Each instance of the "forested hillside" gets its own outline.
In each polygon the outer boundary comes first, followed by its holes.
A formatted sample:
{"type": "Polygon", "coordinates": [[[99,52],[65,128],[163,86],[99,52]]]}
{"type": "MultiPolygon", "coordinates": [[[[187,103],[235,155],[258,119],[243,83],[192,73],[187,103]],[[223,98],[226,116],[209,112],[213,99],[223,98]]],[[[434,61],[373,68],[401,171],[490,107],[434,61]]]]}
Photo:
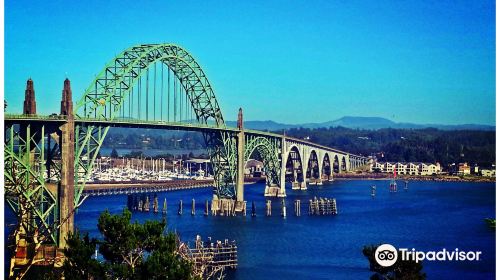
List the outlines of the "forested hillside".
{"type": "Polygon", "coordinates": [[[287,135],[303,139],[309,137],[310,141],[358,154],[368,155],[375,154],[381,161],[406,161],[439,162],[443,165],[460,162],[476,163],[482,166],[488,167],[495,162],[495,131],[471,131],[467,130],[445,131],[431,128],[425,129],[395,129],[361,130],[337,127],[333,128],[306,129],[302,128],[287,130],[287,135]]]}
{"type": "MultiPolygon", "coordinates": [[[[450,163],[467,162],[471,164],[476,163],[484,167],[490,167],[495,161],[495,131],[483,131],[461,130],[448,131],[431,128],[423,129],[386,129],[372,130],[352,129],[340,127],[334,128],[293,128],[286,131],[287,135],[298,138],[304,139],[308,137],[310,141],[356,154],[369,155],[376,155],[379,160],[386,161],[440,162],[443,166],[450,163]]],[[[143,130],[117,129],[112,129],[105,140],[104,146],[112,148],[133,148],[138,149],[142,148],[165,149],[199,149],[205,146],[203,137],[201,133],[191,132],[167,131],[142,129],[143,130]]],[[[275,133],[283,134],[283,130],[275,133]]]]}

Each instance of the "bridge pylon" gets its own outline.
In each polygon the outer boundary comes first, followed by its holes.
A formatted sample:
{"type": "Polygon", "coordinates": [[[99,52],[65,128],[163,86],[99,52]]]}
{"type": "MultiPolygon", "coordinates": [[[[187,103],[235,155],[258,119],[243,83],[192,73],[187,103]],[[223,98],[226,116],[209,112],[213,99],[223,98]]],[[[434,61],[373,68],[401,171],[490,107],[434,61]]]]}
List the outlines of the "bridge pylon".
{"type": "Polygon", "coordinates": [[[59,211],[59,215],[61,223],[59,230],[59,248],[65,248],[67,239],[70,232],[72,232],[74,228],[75,190],[75,128],[72,97],[72,93],[69,80],[65,79],[62,93],[61,110],[61,115],[66,117],[66,122],[60,127],[61,155],[61,176],[58,189],[59,211]]]}
{"type": "Polygon", "coordinates": [[[9,276],[13,278],[22,278],[28,271],[32,264],[62,265],[62,254],[61,249],[65,247],[68,234],[73,231],[73,220],[75,205],[75,178],[74,174],[75,166],[75,128],[70,83],[68,79],[65,80],[61,105],[61,115],[44,122],[30,122],[29,117],[36,118],[36,104],[33,82],[30,78],[27,82],[23,112],[28,119],[19,119],[11,121],[5,123],[4,155],[5,201],[17,217],[19,223],[12,229],[9,238],[12,249],[12,255],[9,276]]]}
{"type": "Polygon", "coordinates": [[[236,200],[238,204],[244,201],[244,177],[245,161],[244,156],[245,150],[244,152],[245,146],[245,137],[243,125],[243,115],[242,108],[239,109],[237,126],[239,130],[237,138],[237,165],[238,171],[237,171],[236,194],[236,200]]]}

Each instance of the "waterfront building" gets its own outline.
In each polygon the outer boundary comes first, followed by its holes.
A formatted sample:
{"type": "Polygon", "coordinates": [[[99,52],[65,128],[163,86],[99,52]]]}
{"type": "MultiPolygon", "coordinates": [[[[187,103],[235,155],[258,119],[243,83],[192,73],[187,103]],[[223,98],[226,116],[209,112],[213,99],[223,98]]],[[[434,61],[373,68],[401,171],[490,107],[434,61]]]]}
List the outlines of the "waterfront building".
{"type": "Polygon", "coordinates": [[[439,174],[441,171],[441,167],[439,163],[420,163],[410,162],[406,163],[402,162],[387,162],[383,163],[375,162],[370,165],[370,172],[394,173],[395,170],[397,175],[422,175],[426,176],[439,174]]]}
{"type": "Polygon", "coordinates": [[[370,172],[383,172],[384,166],[385,165],[379,162],[371,162],[370,165],[370,172]]]}
{"type": "Polygon", "coordinates": [[[419,173],[419,165],[415,163],[411,162],[406,165],[406,174],[413,175],[418,175],[419,173]]]}
{"type": "Polygon", "coordinates": [[[395,166],[395,164],[390,162],[386,162],[384,165],[383,171],[381,172],[388,173],[393,173],[395,166]]]}
{"type": "Polygon", "coordinates": [[[495,169],[481,169],[481,176],[488,177],[495,177],[496,175],[496,173],[495,169]]]}
{"type": "Polygon", "coordinates": [[[423,174],[425,173],[423,171],[419,172],[422,173],[419,175],[435,175],[441,172],[440,164],[438,163],[434,164],[430,163],[432,164],[426,164],[426,169],[427,173],[423,174]]]}
{"type": "Polygon", "coordinates": [[[258,177],[262,176],[264,171],[263,166],[264,166],[263,162],[257,160],[251,159],[246,162],[244,173],[246,177],[258,177]]]}
{"type": "Polygon", "coordinates": [[[471,171],[470,173],[470,166],[466,163],[459,163],[458,168],[458,174],[461,175],[470,175],[471,171]]]}

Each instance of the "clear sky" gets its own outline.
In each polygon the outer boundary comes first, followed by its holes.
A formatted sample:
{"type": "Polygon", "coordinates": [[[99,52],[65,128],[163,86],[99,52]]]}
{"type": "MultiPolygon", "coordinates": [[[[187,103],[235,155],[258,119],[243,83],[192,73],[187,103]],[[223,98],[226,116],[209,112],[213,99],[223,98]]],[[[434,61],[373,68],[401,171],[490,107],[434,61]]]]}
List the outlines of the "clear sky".
{"type": "Polygon", "coordinates": [[[71,79],[74,98],[78,99],[107,62],[124,49],[134,44],[171,42],[183,46],[198,60],[211,82],[226,119],[236,119],[238,107],[244,107],[246,120],[272,120],[285,123],[323,122],[346,116],[379,116],[400,122],[456,124],[463,123],[495,124],[495,1],[452,1],[163,1],[39,1],[5,0],[5,97],[8,102],[8,112],[21,112],[26,81],[30,76],[34,81],[39,114],[59,112],[64,77],[71,79]]]}

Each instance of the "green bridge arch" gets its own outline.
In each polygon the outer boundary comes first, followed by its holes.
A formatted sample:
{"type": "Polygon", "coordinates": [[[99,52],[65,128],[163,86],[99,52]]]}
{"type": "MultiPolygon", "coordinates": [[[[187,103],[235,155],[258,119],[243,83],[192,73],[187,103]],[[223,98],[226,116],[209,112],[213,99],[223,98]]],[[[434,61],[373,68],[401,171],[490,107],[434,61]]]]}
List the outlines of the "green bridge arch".
{"type": "MultiPolygon", "coordinates": [[[[184,49],[176,45],[168,44],[144,44],[133,46],[125,50],[108,62],[102,70],[91,83],[75,107],[74,113],[77,118],[111,121],[120,119],[120,112],[127,99],[131,99],[134,94],[134,87],[151,66],[158,62],[167,66],[173,73],[185,92],[198,123],[205,124],[214,123],[217,127],[226,128],[223,115],[213,89],[204,71],[191,54],[184,49]]],[[[209,152],[210,158],[214,167],[215,193],[218,197],[227,198],[235,196],[235,189],[233,185],[236,177],[235,155],[236,147],[236,141],[231,133],[226,131],[216,132],[207,132],[203,133],[209,152]]],[[[77,185],[75,193],[75,205],[79,205],[85,182],[89,179],[96,158],[110,127],[101,125],[75,126],[75,182],[82,182],[77,185]]]]}

